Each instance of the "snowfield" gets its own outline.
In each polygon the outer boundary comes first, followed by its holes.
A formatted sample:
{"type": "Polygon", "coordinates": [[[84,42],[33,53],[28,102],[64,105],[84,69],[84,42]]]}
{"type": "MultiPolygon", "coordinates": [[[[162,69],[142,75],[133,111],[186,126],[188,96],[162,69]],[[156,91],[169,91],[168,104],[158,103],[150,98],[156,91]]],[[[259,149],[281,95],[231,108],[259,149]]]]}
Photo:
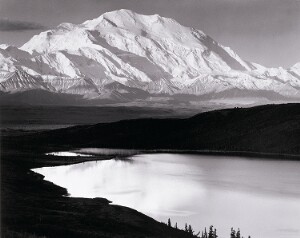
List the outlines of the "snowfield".
{"type": "Polygon", "coordinates": [[[172,98],[181,98],[188,95],[215,100],[217,98],[230,102],[232,97],[243,98],[253,97],[257,100],[300,100],[300,62],[288,69],[278,68],[267,68],[261,65],[243,60],[230,48],[223,46],[201,31],[196,29],[183,26],[174,20],[156,15],[142,15],[123,9],[106,13],[95,19],[76,25],[69,23],[62,23],[57,28],[43,32],[33,37],[20,48],[6,45],[0,45],[0,91],[12,93],[16,93],[36,89],[41,89],[49,92],[80,95],[87,99],[108,99],[118,102],[126,100],[131,101],[152,96],[166,95],[172,98]]]}

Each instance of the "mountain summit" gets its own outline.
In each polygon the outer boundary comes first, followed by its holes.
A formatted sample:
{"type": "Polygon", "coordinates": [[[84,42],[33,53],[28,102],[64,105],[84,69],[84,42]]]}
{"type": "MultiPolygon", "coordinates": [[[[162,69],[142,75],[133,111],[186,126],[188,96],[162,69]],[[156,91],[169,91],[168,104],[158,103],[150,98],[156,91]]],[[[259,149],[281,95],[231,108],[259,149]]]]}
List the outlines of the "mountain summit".
{"type": "Polygon", "coordinates": [[[234,98],[238,101],[248,99],[259,101],[264,100],[300,100],[300,76],[299,63],[289,69],[277,68],[267,68],[255,63],[248,62],[242,59],[231,49],[223,46],[201,31],[196,29],[183,26],[174,20],[156,15],[142,15],[123,9],[118,11],[108,12],[95,19],[76,25],[69,23],[62,23],[54,29],[43,32],[33,37],[20,48],[4,45],[0,45],[0,91],[16,94],[28,90],[39,89],[56,94],[60,93],[80,95],[85,99],[109,102],[133,102],[141,99],[145,102],[158,99],[194,102],[201,100],[214,100],[229,101],[234,98]]]}

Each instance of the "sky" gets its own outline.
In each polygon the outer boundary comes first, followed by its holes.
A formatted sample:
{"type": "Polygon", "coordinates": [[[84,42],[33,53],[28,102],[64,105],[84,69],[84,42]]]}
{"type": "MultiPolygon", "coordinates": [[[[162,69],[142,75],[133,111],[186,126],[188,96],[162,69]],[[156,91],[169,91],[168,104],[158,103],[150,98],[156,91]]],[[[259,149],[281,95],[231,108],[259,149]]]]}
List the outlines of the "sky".
{"type": "Polygon", "coordinates": [[[300,0],[0,0],[0,44],[4,43],[16,46],[20,46],[29,40],[32,36],[48,29],[53,28],[63,22],[80,23],[86,20],[98,17],[105,12],[124,8],[143,14],[157,14],[177,20],[180,24],[197,28],[209,35],[221,44],[230,47],[245,60],[258,63],[268,67],[277,67],[281,66],[286,68],[300,61],[300,0]]]}

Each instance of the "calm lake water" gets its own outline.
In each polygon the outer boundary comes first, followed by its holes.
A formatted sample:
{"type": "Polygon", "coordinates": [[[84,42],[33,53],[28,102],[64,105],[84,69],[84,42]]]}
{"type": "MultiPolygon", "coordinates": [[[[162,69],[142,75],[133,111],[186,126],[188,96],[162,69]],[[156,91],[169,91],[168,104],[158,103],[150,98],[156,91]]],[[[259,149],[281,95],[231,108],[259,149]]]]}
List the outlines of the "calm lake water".
{"type": "Polygon", "coordinates": [[[181,227],[187,222],[197,231],[212,224],[216,227],[219,237],[229,237],[231,227],[240,228],[243,237],[262,238],[300,238],[300,162],[294,161],[288,161],[252,159],[224,156],[189,155],[175,154],[143,154],[133,156],[128,160],[113,160],[83,163],[74,165],[42,168],[33,171],[43,174],[45,179],[67,188],[71,196],[78,197],[104,197],[118,204],[133,208],[150,216],[157,220],[166,222],[169,217],[181,227]]]}

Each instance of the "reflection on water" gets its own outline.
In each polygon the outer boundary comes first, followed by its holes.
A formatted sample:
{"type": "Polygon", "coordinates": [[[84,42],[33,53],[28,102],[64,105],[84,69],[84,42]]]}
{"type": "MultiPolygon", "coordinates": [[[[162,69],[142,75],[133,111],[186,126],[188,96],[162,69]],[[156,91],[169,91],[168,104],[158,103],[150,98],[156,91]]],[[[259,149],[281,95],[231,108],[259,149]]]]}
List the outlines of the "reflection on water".
{"type": "Polygon", "coordinates": [[[93,156],[88,154],[84,154],[73,152],[52,152],[50,153],[46,153],[46,155],[60,156],[65,157],[77,157],[75,156],[82,157],[89,157],[93,156]]]}
{"type": "Polygon", "coordinates": [[[113,155],[128,156],[138,154],[139,152],[138,150],[128,149],[119,149],[101,148],[84,148],[80,149],[73,152],[78,152],[87,154],[102,155],[113,155]]]}
{"type": "Polygon", "coordinates": [[[139,153],[139,151],[138,150],[122,149],[118,149],[100,148],[84,148],[80,149],[72,151],[68,151],[54,152],[46,153],[46,155],[58,156],[69,157],[77,157],[75,156],[82,157],[91,157],[97,155],[112,155],[116,157],[119,156],[123,157],[126,156],[131,156],[139,153]]]}
{"type": "Polygon", "coordinates": [[[190,223],[197,230],[202,230],[204,226],[212,224],[218,229],[219,237],[229,237],[230,227],[239,227],[245,237],[249,234],[255,238],[300,238],[300,162],[294,161],[263,160],[195,155],[161,154],[149,154],[132,156],[130,162],[121,160],[113,160],[83,163],[74,165],[42,168],[33,170],[44,175],[46,179],[67,188],[71,196],[90,197],[104,197],[112,201],[116,204],[124,205],[138,210],[151,216],[160,221],[167,221],[168,216],[183,228],[185,222],[190,223]]]}

